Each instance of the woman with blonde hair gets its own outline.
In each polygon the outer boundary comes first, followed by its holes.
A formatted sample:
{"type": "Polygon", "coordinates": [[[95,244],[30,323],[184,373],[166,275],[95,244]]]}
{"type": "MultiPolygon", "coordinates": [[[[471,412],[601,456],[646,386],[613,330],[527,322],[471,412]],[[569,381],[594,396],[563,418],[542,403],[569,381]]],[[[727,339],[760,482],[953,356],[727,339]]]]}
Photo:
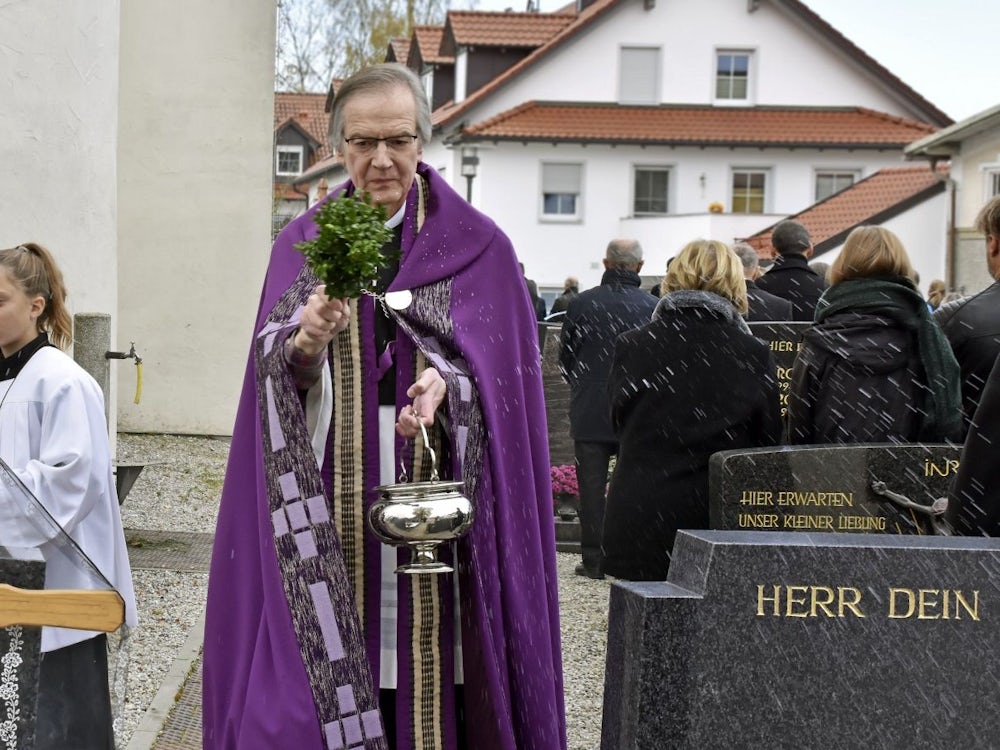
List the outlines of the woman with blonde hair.
{"type": "MultiPolygon", "coordinates": [[[[71,342],[72,321],[66,305],[63,277],[51,254],[41,245],[29,243],[0,251],[0,458],[95,566],[100,577],[76,564],[73,557],[62,552],[69,544],[53,537],[53,530],[30,520],[41,513],[22,505],[9,484],[0,481],[0,547],[37,548],[46,561],[45,589],[116,588],[124,603],[127,625],[136,625],[136,604],[111,463],[103,394],[94,379],[61,350],[71,342]]],[[[75,748],[113,750],[114,742],[105,633],[53,627],[42,627],[34,747],[40,750],[75,748]]]]}
{"type": "Polygon", "coordinates": [[[665,580],[677,529],[708,528],[708,465],[710,456],[719,450],[777,445],[781,435],[780,410],[774,360],[767,345],[752,336],[741,314],[748,309],[742,263],[730,247],[719,241],[696,240],[686,245],[671,263],[662,284],[663,293],[649,324],[618,337],[609,382],[612,423],[619,441],[619,456],[609,490],[602,543],[607,574],[630,580],[665,580]]]}
{"type": "Polygon", "coordinates": [[[900,239],[887,228],[862,225],[851,232],[830,270],[831,285],[818,303],[814,325],[805,334],[793,368],[788,405],[788,439],[790,443],[936,442],[961,438],[960,373],[955,357],[914,283],[915,272],[900,239]]]}

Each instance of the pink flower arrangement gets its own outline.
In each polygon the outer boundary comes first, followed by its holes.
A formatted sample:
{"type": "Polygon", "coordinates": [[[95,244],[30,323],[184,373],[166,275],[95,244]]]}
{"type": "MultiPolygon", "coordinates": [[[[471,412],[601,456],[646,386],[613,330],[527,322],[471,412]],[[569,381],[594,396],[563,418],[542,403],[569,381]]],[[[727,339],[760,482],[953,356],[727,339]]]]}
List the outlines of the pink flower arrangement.
{"type": "Polygon", "coordinates": [[[550,474],[551,478],[553,496],[558,497],[561,495],[570,495],[575,497],[579,495],[579,488],[575,465],[569,464],[552,466],[550,474]]]}

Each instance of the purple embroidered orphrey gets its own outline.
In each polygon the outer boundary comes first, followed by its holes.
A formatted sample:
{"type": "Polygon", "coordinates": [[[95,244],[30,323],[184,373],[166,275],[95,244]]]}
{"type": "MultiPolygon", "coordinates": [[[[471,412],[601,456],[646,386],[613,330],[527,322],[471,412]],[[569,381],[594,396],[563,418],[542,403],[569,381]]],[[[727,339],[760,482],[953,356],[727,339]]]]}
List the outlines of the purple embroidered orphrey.
{"type": "MultiPolygon", "coordinates": [[[[304,413],[280,352],[316,282],[293,245],[315,235],[314,208],[287,226],[275,242],[259,308],[255,339],[237,417],[217,528],[209,586],[204,654],[203,739],[206,750],[387,748],[378,702],[381,547],[364,525],[364,510],[376,499],[371,489],[379,483],[377,378],[381,367],[374,346],[374,303],[367,297],[355,301],[352,324],[331,346],[333,417],[325,442],[323,466],[317,466],[304,413]]],[[[408,401],[405,391],[424,362],[438,368],[449,387],[444,476],[461,478],[478,514],[469,534],[456,543],[467,746],[479,750],[559,750],[566,747],[548,448],[535,318],[510,242],[492,221],[471,207],[423,163],[406,202],[400,270],[388,290],[411,290],[414,302],[397,316],[400,331],[392,354],[397,370],[397,410],[408,401]]],[[[397,637],[396,748],[454,750],[456,743],[454,692],[454,581],[451,575],[399,576],[397,637]]],[[[394,464],[409,453],[397,439],[394,464]]],[[[420,478],[427,468],[417,465],[412,475],[420,478]]]]}

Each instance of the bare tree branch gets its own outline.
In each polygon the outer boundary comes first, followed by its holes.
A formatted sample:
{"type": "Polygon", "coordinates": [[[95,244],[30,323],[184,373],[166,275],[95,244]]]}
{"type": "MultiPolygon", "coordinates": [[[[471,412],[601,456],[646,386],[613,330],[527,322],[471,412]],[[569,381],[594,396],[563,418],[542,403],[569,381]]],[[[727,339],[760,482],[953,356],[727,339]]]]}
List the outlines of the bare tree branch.
{"type": "Polygon", "coordinates": [[[276,89],[287,91],[326,91],[333,77],[345,77],[367,65],[384,61],[391,41],[394,37],[411,35],[414,25],[443,24],[450,0],[280,0],[278,4],[275,79],[276,89]]]}

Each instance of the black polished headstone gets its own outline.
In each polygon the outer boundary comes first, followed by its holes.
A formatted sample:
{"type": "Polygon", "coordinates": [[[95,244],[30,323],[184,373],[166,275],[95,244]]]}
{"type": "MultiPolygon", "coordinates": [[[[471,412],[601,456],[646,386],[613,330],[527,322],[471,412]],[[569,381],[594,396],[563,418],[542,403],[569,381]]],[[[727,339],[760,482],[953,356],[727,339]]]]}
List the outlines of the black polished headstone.
{"type": "Polygon", "coordinates": [[[667,583],[614,583],[611,591],[601,750],[738,748],[983,748],[996,746],[1000,725],[996,696],[1000,693],[1000,649],[995,648],[1000,617],[1000,540],[982,538],[713,531],[680,531],[667,583]]]}
{"type": "Polygon", "coordinates": [[[709,466],[709,497],[710,525],[712,529],[913,534],[934,533],[937,522],[928,511],[935,501],[947,496],[948,485],[958,467],[961,446],[942,444],[847,444],[841,445],[789,446],[774,448],[724,451],[712,455],[709,466]],[[919,510],[905,507],[885,494],[885,490],[920,506],[919,510]]]}
{"type": "Polygon", "coordinates": [[[790,385],[791,371],[795,358],[801,346],[802,335],[812,324],[807,322],[749,322],[748,326],[754,336],[768,343],[777,367],[777,378],[781,408],[781,416],[785,416],[790,385]]]}
{"type": "MultiPolygon", "coordinates": [[[[41,627],[15,625],[0,629],[0,746],[20,750],[33,750],[35,743],[36,704],[40,663],[41,627]]],[[[22,589],[35,590],[44,588],[45,564],[40,553],[33,549],[15,549],[0,547],[0,582],[22,589]]]]}
{"type": "Polygon", "coordinates": [[[542,324],[539,329],[545,329],[542,347],[542,366],[543,384],[548,430],[550,464],[554,466],[575,463],[575,453],[570,431],[569,415],[570,387],[563,379],[559,369],[559,358],[561,325],[542,324]]]}

